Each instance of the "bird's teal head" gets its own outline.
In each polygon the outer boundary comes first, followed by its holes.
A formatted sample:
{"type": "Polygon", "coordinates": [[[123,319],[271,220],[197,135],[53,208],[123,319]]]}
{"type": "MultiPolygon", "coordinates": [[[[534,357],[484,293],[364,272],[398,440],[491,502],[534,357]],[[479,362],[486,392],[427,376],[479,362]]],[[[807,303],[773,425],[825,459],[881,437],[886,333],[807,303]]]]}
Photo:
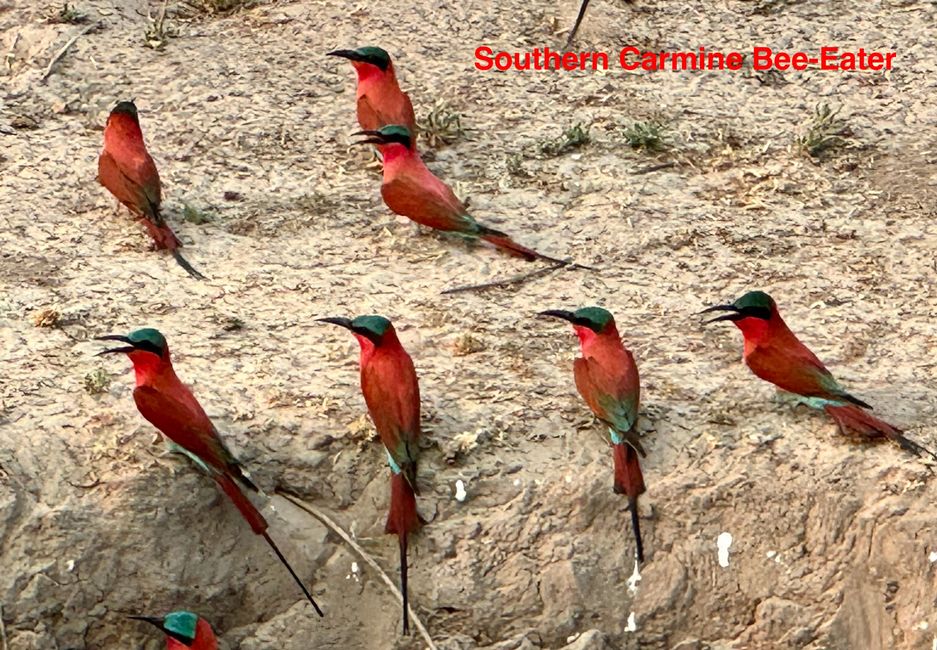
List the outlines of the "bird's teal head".
{"type": "Polygon", "coordinates": [[[150,623],[161,630],[168,636],[178,641],[187,647],[191,646],[195,643],[199,618],[196,614],[186,611],[175,611],[163,617],[135,616],[130,616],[131,619],[140,620],[150,623]]]}
{"type": "Polygon", "coordinates": [[[396,337],[392,323],[387,318],[377,315],[365,315],[351,319],[340,317],[327,317],[316,320],[338,325],[351,331],[361,340],[362,338],[378,346],[396,337]]]}
{"type": "Polygon", "coordinates": [[[168,358],[168,346],[165,338],[158,330],[151,328],[144,328],[133,331],[128,336],[118,335],[108,335],[99,337],[95,340],[116,341],[126,344],[115,348],[110,348],[98,353],[100,355],[115,353],[149,353],[161,358],[168,358]]]}
{"type": "Polygon", "coordinates": [[[736,322],[751,318],[766,321],[770,320],[777,311],[776,303],[768,294],[762,291],[751,291],[746,293],[731,304],[715,305],[704,310],[699,313],[708,313],[716,311],[730,312],[704,322],[709,323],[726,320],[736,322]]]}
{"type": "Polygon", "coordinates": [[[135,100],[131,99],[118,102],[111,111],[111,114],[125,114],[131,116],[134,120],[138,120],[138,111],[135,104],[135,100]]]}
{"type": "Polygon", "coordinates": [[[379,146],[384,146],[394,144],[399,144],[410,150],[412,143],[412,135],[409,129],[403,125],[387,125],[377,130],[365,130],[354,133],[353,135],[360,135],[369,136],[365,139],[354,143],[355,144],[373,144],[379,146]]]}
{"type": "Polygon", "coordinates": [[[351,50],[343,49],[331,51],[326,54],[329,56],[335,56],[348,59],[357,68],[362,64],[374,66],[385,72],[391,67],[391,58],[387,51],[379,47],[373,46],[366,46],[351,50]]]}
{"type": "Polygon", "coordinates": [[[586,328],[598,334],[605,332],[615,327],[615,323],[614,318],[610,312],[603,308],[595,306],[578,309],[574,312],[562,310],[549,310],[539,313],[539,315],[559,318],[568,321],[575,327],[586,328]]]}

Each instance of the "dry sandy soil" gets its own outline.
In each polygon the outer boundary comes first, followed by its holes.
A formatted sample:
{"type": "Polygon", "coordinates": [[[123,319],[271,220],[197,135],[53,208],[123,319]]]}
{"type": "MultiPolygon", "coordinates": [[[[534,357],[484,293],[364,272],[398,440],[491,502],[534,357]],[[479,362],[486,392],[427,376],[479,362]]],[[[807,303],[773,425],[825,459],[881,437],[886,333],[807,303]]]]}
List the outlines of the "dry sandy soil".
{"type": "Polygon", "coordinates": [[[740,364],[741,336],[729,325],[701,328],[695,311],[758,287],[773,293],[791,325],[850,389],[927,446],[937,447],[935,201],[937,24],[933,2],[687,2],[595,0],[580,36],[582,49],[615,50],[628,42],[655,49],[843,46],[898,50],[894,71],[885,74],[808,71],[758,78],[752,73],[482,73],[472,68],[474,48],[560,47],[576,3],[484,2],[276,2],[220,16],[169,4],[163,49],[143,46],[157,3],[78,0],[73,6],[95,24],[40,81],[55,52],[88,25],[48,22],[58,8],[30,0],[0,0],[0,240],[0,649],[161,648],[156,632],[123,616],[189,607],[212,621],[226,649],[420,648],[421,637],[399,638],[398,603],[374,570],[315,518],[275,496],[272,529],[328,614],[318,620],[268,550],[206,478],[164,448],[131,402],[132,374],[125,358],[96,358],[93,336],[153,325],[167,334],[177,367],[264,491],[288,490],[334,519],[396,581],[396,545],[382,533],[388,473],[357,386],[357,347],[347,332],[314,323],[314,317],[378,312],[393,318],[421,376],[425,426],[420,508],[430,523],[412,545],[413,606],[439,649],[628,648],[930,648],[937,643],[936,480],[924,464],[890,445],[852,445],[822,415],[784,401],[740,364]],[[492,292],[442,296],[445,287],[503,277],[532,268],[498,253],[419,231],[395,218],[381,203],[375,163],[348,143],[355,125],[352,70],[326,50],[372,43],[390,50],[421,117],[441,98],[461,115],[466,134],[427,153],[431,166],[470,200],[475,215],[537,248],[601,267],[599,272],[568,271],[492,292]],[[610,456],[571,381],[576,340],[562,323],[535,319],[537,310],[597,304],[610,308],[642,371],[647,493],[641,507],[649,558],[634,581],[633,545],[624,500],[611,493],[610,456]],[[150,251],[147,238],[94,180],[103,122],[115,101],[136,97],[146,137],[163,176],[166,213],[207,282],[191,281],[169,257],[150,251]],[[793,144],[821,102],[840,107],[848,128],[843,145],[812,161],[793,144]],[[666,122],[670,149],[651,155],[625,145],[623,127],[650,118],[666,122]],[[592,143],[558,156],[541,155],[539,145],[577,121],[591,124],[592,143]],[[719,565],[716,539],[732,534],[728,566],[719,565]],[[206,224],[183,220],[184,203],[210,216],[206,224]],[[458,478],[468,486],[464,503],[453,498],[458,478]],[[675,166],[636,176],[635,171],[667,161],[675,166]]]}

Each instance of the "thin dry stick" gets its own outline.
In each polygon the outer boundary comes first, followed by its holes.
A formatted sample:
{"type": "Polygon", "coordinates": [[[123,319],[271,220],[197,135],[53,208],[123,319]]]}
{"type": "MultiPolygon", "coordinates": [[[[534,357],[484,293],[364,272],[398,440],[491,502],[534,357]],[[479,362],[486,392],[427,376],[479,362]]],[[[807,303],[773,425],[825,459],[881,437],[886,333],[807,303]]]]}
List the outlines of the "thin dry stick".
{"type": "MultiPolygon", "coordinates": [[[[275,492],[297,507],[311,515],[341,537],[382,579],[393,594],[402,602],[403,598],[401,593],[395,584],[374,559],[370,556],[335,522],[319,509],[286,492],[278,490],[275,492]]],[[[431,650],[438,650],[428,632],[412,608],[408,606],[409,616],[431,650]]]]}
{"type": "Polygon", "coordinates": [[[667,162],[663,163],[654,165],[648,167],[640,168],[631,173],[633,175],[639,175],[646,174],[673,167],[677,164],[673,162],[667,162]]]}
{"type": "Polygon", "coordinates": [[[50,61],[44,73],[40,79],[41,82],[45,82],[50,75],[54,66],[66,53],[71,46],[82,36],[96,27],[96,24],[92,23],[84,28],[67,42],[50,61]]]}
{"type": "Polygon", "coordinates": [[[509,286],[523,283],[529,280],[563,268],[570,265],[562,263],[546,267],[524,274],[516,275],[505,279],[474,285],[466,285],[443,290],[441,294],[451,294],[470,291],[480,291],[492,288],[509,286]]]}

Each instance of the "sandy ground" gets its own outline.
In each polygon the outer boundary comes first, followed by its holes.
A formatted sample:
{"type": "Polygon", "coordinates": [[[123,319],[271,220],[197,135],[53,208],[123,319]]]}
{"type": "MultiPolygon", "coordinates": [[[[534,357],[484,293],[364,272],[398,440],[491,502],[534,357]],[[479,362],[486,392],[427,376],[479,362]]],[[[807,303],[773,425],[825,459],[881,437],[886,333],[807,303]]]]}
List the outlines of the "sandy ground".
{"type": "Polygon", "coordinates": [[[0,241],[0,595],[3,649],[161,648],[153,631],[122,616],[190,608],[212,621],[226,649],[419,648],[424,642],[399,638],[398,604],[376,574],[342,540],[304,512],[277,498],[272,532],[309,582],[328,617],[318,620],[275,560],[208,480],[164,448],[135,410],[127,360],[97,357],[92,336],[154,326],[168,335],[176,366],[266,492],[287,489],[330,516],[396,581],[396,543],[382,534],[388,475],[357,386],[357,350],[351,337],[312,318],[378,312],[393,318],[422,378],[425,431],[420,509],[431,522],[412,546],[412,605],[439,649],[628,648],[931,648],[936,628],[936,482],[924,464],[893,448],[845,442],[823,416],[782,401],[740,363],[741,337],[730,325],[702,330],[694,312],[757,287],[773,293],[791,325],[850,389],[926,445],[937,448],[935,153],[935,6],[928,2],[684,2],[595,0],[580,37],[583,49],[775,46],[796,49],[828,44],[898,50],[893,73],[790,72],[762,82],[751,73],[482,73],[472,69],[472,51],[481,42],[508,49],[561,44],[577,3],[481,2],[289,2],[266,4],[229,16],[200,16],[170,4],[167,25],[174,34],[160,51],[143,47],[149,7],[143,0],[80,1],[74,6],[102,27],[81,36],[42,83],[49,59],[85,25],[48,23],[45,2],[0,0],[0,241]],[[354,99],[351,67],[323,52],[372,43],[388,48],[421,116],[440,98],[461,114],[467,135],[428,154],[431,166],[470,200],[475,215],[537,248],[601,267],[600,273],[562,272],[517,288],[441,297],[445,287],[506,276],[531,267],[493,252],[420,232],[392,216],[380,202],[376,169],[350,143],[354,99]],[[641,505],[648,559],[636,583],[625,503],[611,491],[610,458],[571,382],[576,340],[563,324],[534,319],[537,310],[598,304],[611,308],[641,367],[648,492],[641,505]],[[170,259],[149,250],[147,238],[94,180],[103,124],[114,101],[136,97],[148,143],[163,176],[166,215],[186,243],[186,256],[211,279],[193,282],[170,259]],[[851,133],[847,145],[817,163],[792,144],[820,101],[841,107],[851,133]],[[646,118],[666,121],[672,147],[659,155],[632,150],[623,143],[622,127],[646,118]],[[558,157],[540,156],[537,145],[576,122],[592,123],[592,144],[558,157]],[[718,563],[716,537],[733,535],[727,568],[718,563]],[[185,203],[211,215],[208,224],[182,221],[185,203]],[[664,161],[676,166],[641,176],[634,171],[664,161]],[[453,499],[458,478],[468,486],[465,503],[453,499]]]}

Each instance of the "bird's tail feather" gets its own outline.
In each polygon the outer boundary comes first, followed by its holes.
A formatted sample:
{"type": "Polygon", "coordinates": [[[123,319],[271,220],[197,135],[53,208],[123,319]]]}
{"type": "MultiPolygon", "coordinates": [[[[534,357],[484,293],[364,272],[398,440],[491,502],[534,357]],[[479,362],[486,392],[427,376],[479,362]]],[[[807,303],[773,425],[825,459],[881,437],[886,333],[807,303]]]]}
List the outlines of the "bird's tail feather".
{"type": "Polygon", "coordinates": [[[843,434],[847,436],[856,436],[867,440],[886,439],[894,441],[903,449],[910,452],[919,457],[926,455],[937,461],[937,455],[916,442],[903,435],[903,431],[884,421],[874,416],[857,406],[851,404],[840,406],[828,405],[823,408],[834,420],[843,434]]]}
{"type": "Polygon", "coordinates": [[[140,219],[159,250],[174,250],[182,245],[171,228],[159,217],[152,218],[144,216],[140,219]]]}
{"type": "Polygon", "coordinates": [[[195,269],[182,255],[177,248],[172,248],[171,252],[174,258],[179,265],[192,277],[199,280],[204,280],[205,276],[195,269]]]}
{"type": "Polygon", "coordinates": [[[264,517],[243,492],[235,481],[229,475],[222,474],[215,477],[218,483],[250,525],[254,533],[262,536],[299,586],[307,599],[320,616],[325,616],[304,584],[267,532],[268,524],[264,517]]]}
{"type": "Polygon", "coordinates": [[[398,535],[400,547],[400,562],[401,592],[403,600],[403,634],[409,634],[408,593],[407,537],[409,533],[418,531],[422,523],[416,508],[416,501],[414,492],[407,478],[401,473],[392,473],[391,480],[391,498],[389,511],[384,533],[398,535]]]}
{"type": "Polygon", "coordinates": [[[580,7],[575,23],[568,36],[564,49],[568,50],[574,39],[586,12],[587,7],[589,3],[589,0],[583,0],[580,7]]]}
{"type": "Polygon", "coordinates": [[[628,443],[613,444],[614,470],[614,491],[619,494],[626,494],[628,497],[632,526],[634,533],[638,560],[643,562],[644,558],[637,503],[639,495],[645,492],[646,488],[640,466],[638,452],[628,443]]]}
{"type": "Polygon", "coordinates": [[[324,614],[304,584],[276,545],[270,537],[267,532],[262,532],[261,534],[281,562],[287,569],[290,574],[301,589],[305,596],[316,612],[320,617],[324,617],[324,614]]]}
{"type": "Polygon", "coordinates": [[[225,474],[220,474],[215,476],[215,480],[231,500],[248,523],[255,534],[264,534],[268,526],[267,522],[261,513],[241,490],[240,488],[231,477],[225,474]]]}
{"type": "Polygon", "coordinates": [[[640,524],[638,510],[637,498],[633,498],[629,497],[629,507],[633,532],[635,537],[636,549],[636,555],[639,562],[644,562],[644,558],[643,543],[640,530],[640,524]]]}
{"type": "Polygon", "coordinates": [[[402,598],[402,631],[404,635],[409,635],[409,617],[408,588],[407,584],[408,580],[407,541],[407,533],[402,533],[398,535],[399,539],[400,561],[400,579],[402,598]]]}
{"type": "Polygon", "coordinates": [[[559,265],[594,270],[593,268],[574,263],[568,260],[564,260],[548,256],[518,243],[505,233],[479,225],[480,231],[480,238],[511,255],[517,257],[530,261],[534,261],[538,259],[559,265]]]}
{"type": "Polygon", "coordinates": [[[141,220],[159,250],[169,250],[178,264],[192,277],[203,281],[205,277],[190,264],[181,254],[178,250],[182,245],[172,229],[160,218],[152,219],[144,216],[141,220]]]}

